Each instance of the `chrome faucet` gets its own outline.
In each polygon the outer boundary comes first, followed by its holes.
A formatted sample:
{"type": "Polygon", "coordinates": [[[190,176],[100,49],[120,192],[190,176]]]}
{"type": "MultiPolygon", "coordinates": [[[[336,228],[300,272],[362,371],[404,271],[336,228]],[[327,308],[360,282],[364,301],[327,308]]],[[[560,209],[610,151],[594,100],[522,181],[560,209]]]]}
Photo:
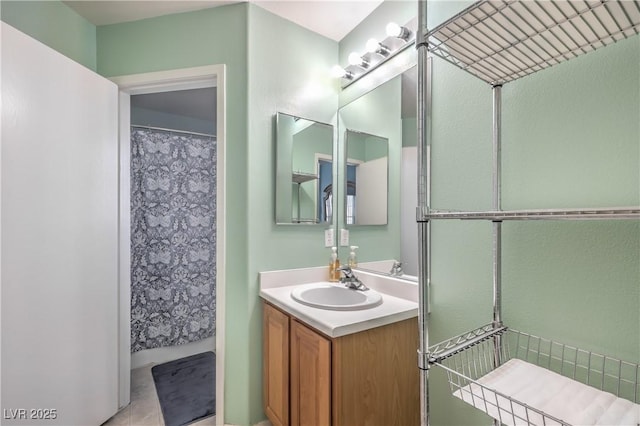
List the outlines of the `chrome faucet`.
{"type": "Polygon", "coordinates": [[[403,263],[399,261],[394,261],[393,265],[389,273],[392,276],[402,276],[404,272],[403,271],[403,266],[402,268],[403,263]]]}
{"type": "Polygon", "coordinates": [[[347,288],[355,290],[366,291],[370,289],[363,284],[355,275],[351,268],[351,267],[344,265],[338,269],[343,273],[339,281],[344,284],[347,288]]]}

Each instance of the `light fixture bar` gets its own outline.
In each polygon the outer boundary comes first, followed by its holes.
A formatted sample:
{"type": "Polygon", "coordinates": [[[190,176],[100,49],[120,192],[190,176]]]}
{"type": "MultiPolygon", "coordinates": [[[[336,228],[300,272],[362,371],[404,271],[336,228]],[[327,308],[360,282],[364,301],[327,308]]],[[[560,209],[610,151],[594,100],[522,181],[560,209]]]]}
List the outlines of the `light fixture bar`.
{"type": "Polygon", "coordinates": [[[377,54],[385,57],[389,55],[391,51],[387,46],[379,42],[374,38],[372,38],[367,41],[366,46],[366,51],[372,54],[377,54]]]}
{"type": "Polygon", "coordinates": [[[409,40],[413,34],[411,30],[404,26],[399,25],[394,22],[390,22],[386,27],[387,36],[401,39],[405,41],[409,40]]]}
{"type": "Polygon", "coordinates": [[[385,29],[387,37],[379,42],[375,37],[368,40],[365,47],[365,53],[352,52],[348,58],[349,65],[344,68],[338,65],[334,66],[331,73],[333,77],[342,79],[341,86],[344,89],[366,75],[393,58],[410,46],[414,45],[417,23],[417,19],[414,18],[403,26],[393,23],[389,23],[385,29]]]}
{"type": "Polygon", "coordinates": [[[365,69],[369,68],[370,64],[369,60],[365,59],[365,57],[356,52],[352,52],[348,57],[348,61],[350,65],[359,67],[365,69]]]}

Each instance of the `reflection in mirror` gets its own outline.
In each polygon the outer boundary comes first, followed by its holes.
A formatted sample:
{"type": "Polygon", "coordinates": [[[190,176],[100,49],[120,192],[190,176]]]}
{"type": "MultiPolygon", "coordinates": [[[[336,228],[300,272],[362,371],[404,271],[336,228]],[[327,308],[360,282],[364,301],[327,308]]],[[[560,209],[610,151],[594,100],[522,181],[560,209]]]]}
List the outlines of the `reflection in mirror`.
{"type": "Polygon", "coordinates": [[[401,184],[400,191],[400,207],[401,251],[400,260],[403,265],[403,273],[412,276],[418,276],[418,238],[416,218],[416,209],[418,205],[417,186],[417,67],[413,67],[401,74],[401,98],[402,140],[402,147],[400,180],[401,184]]]}
{"type": "Polygon", "coordinates": [[[334,206],[333,193],[333,126],[278,112],[276,118],[276,224],[327,224],[332,222],[334,206]]]}
{"type": "Polygon", "coordinates": [[[400,117],[400,77],[397,76],[340,108],[338,114],[338,122],[340,139],[338,144],[341,148],[339,175],[340,188],[343,192],[341,196],[341,226],[354,227],[353,237],[362,241],[368,240],[373,244],[384,243],[388,250],[388,256],[398,256],[399,226],[399,176],[402,129],[400,117]],[[357,159],[358,152],[366,149],[370,154],[377,150],[384,152],[385,159],[376,163],[353,166],[358,161],[351,161],[352,166],[347,168],[348,158],[365,163],[364,159],[357,159]],[[347,197],[352,195],[353,189],[347,185],[347,173],[352,174],[358,169],[358,178],[355,199],[350,201],[347,197]],[[349,202],[354,202],[355,214],[346,211],[349,202]],[[358,225],[369,225],[367,229],[358,230],[358,225]],[[381,226],[377,229],[370,229],[371,225],[381,226]],[[361,207],[361,200],[366,202],[361,207]],[[368,142],[360,142],[368,138],[368,142]]]}
{"type": "MultiPolygon", "coordinates": [[[[360,246],[361,255],[359,269],[370,269],[387,274],[391,272],[394,260],[402,262],[402,275],[416,276],[418,265],[418,247],[416,217],[417,195],[417,133],[416,90],[417,72],[414,66],[345,105],[339,110],[340,144],[347,144],[340,158],[356,156],[350,152],[352,135],[344,129],[355,130],[386,138],[389,155],[388,168],[376,178],[384,178],[388,184],[388,193],[379,192],[378,196],[383,204],[382,210],[387,213],[387,226],[352,227],[349,237],[353,243],[360,246]]],[[[345,170],[346,160],[338,169],[338,180],[348,197],[351,190],[346,182],[353,173],[345,170]]],[[[341,212],[339,228],[345,225],[351,227],[349,219],[342,219],[348,215],[341,212]]],[[[358,215],[358,206],[356,205],[356,224],[358,215]]],[[[358,187],[355,196],[360,196],[358,187]]]]}
{"type": "Polygon", "coordinates": [[[383,137],[347,129],[345,136],[346,147],[345,200],[345,225],[383,225],[387,223],[388,164],[388,139],[383,137]]]}

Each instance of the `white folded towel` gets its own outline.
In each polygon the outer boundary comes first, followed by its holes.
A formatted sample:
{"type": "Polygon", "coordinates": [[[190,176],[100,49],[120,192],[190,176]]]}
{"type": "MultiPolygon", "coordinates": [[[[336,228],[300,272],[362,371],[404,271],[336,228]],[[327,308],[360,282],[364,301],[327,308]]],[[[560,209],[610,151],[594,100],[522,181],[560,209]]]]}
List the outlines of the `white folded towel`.
{"type": "Polygon", "coordinates": [[[507,425],[542,424],[550,425],[555,423],[531,410],[526,410],[525,404],[569,424],[580,425],[629,425],[636,426],[640,424],[640,405],[573,380],[543,368],[518,359],[512,359],[476,381],[486,388],[473,384],[460,388],[454,395],[507,425]],[[517,403],[500,396],[496,392],[506,395],[517,403]]]}

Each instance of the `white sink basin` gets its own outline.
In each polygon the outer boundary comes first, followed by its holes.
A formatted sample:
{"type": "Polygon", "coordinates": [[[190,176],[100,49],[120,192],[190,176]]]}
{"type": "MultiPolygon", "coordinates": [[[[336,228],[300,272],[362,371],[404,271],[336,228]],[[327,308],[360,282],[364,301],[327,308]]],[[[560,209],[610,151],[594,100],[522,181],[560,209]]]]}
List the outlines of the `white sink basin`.
{"type": "Polygon", "coordinates": [[[312,286],[306,286],[292,290],[291,297],[298,302],[310,306],[323,309],[334,310],[358,310],[372,308],[382,303],[382,298],[381,294],[372,290],[364,291],[349,289],[340,284],[335,285],[327,284],[319,284],[312,286]]]}

